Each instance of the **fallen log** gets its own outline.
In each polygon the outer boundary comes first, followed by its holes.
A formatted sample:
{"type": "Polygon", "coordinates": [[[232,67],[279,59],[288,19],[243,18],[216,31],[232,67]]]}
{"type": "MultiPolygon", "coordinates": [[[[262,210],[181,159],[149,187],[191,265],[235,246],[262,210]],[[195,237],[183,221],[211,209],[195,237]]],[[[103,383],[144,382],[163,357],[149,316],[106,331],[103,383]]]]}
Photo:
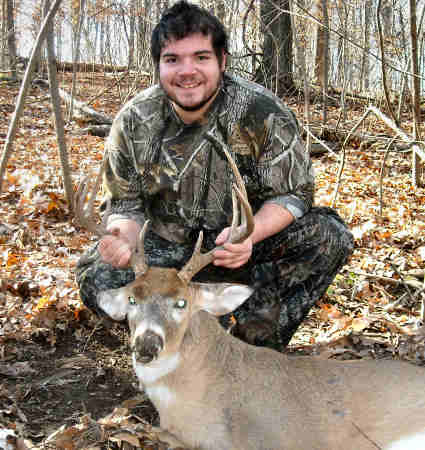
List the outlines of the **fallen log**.
{"type": "MultiPolygon", "coordinates": [[[[77,120],[80,120],[88,124],[101,125],[112,125],[112,119],[104,114],[100,113],[89,107],[84,103],[74,99],[73,102],[74,115],[77,120]]],[[[59,94],[62,100],[64,100],[68,107],[71,103],[71,95],[62,89],[59,89],[59,94]]],[[[49,89],[49,81],[42,79],[38,78],[34,80],[32,83],[45,89],[49,89]]]]}
{"type": "Polygon", "coordinates": [[[95,136],[101,137],[105,137],[108,136],[111,126],[112,125],[106,124],[102,125],[91,125],[88,127],[84,128],[79,131],[79,134],[89,134],[95,136]]]}

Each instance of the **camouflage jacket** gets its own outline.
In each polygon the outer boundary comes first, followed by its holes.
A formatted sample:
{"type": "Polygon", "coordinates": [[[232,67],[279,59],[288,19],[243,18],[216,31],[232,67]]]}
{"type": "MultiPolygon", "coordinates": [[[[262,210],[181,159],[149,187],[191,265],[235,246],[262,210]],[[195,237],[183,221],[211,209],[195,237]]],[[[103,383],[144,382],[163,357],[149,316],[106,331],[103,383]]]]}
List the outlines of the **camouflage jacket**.
{"type": "Polygon", "coordinates": [[[166,239],[177,242],[189,242],[201,230],[219,232],[231,222],[232,212],[231,190],[233,174],[220,146],[213,142],[218,140],[228,146],[245,182],[250,202],[255,213],[265,202],[277,203],[285,207],[298,219],[311,208],[313,201],[314,180],[311,161],[300,138],[297,120],[291,110],[272,94],[259,85],[226,73],[218,94],[202,122],[188,125],[181,121],[161,87],[157,85],[142,91],[123,107],[115,119],[106,144],[107,162],[104,179],[106,197],[111,199],[112,212],[109,222],[118,218],[131,218],[141,223],[149,217],[153,231],[166,239]]]}

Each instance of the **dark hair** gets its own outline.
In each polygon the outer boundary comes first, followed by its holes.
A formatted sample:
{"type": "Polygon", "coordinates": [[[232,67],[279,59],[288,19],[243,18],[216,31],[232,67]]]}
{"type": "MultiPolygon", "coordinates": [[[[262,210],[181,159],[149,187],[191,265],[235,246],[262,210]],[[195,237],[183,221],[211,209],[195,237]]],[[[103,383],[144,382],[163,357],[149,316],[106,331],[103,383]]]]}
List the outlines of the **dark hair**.
{"type": "Polygon", "coordinates": [[[223,51],[228,54],[228,38],[223,24],[213,15],[205,9],[183,0],[176,3],[162,14],[160,21],[155,27],[152,33],[151,44],[151,54],[156,68],[159,64],[161,51],[166,44],[173,39],[179,40],[184,38],[189,35],[196,33],[201,33],[206,36],[211,34],[212,40],[212,45],[219,61],[221,64],[223,51]]]}

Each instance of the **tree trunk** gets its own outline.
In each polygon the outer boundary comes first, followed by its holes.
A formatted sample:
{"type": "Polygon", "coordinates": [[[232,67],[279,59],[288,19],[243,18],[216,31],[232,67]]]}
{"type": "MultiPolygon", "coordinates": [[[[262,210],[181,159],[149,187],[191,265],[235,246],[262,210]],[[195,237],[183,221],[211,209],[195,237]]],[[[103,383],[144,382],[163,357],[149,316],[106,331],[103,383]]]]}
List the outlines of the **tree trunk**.
{"type": "Polygon", "coordinates": [[[215,13],[218,18],[223,24],[226,23],[226,11],[225,4],[223,0],[218,0],[214,3],[216,3],[215,8],[215,13]]]}
{"type": "MultiPolygon", "coordinates": [[[[414,123],[414,134],[415,140],[420,141],[420,124],[421,120],[420,101],[420,85],[418,57],[417,27],[416,20],[416,0],[409,0],[410,16],[410,21],[411,55],[411,63],[413,75],[412,82],[412,100],[414,123]]],[[[420,158],[414,150],[413,154],[412,175],[414,186],[420,186],[421,182],[420,158]]]]}
{"type": "Polygon", "coordinates": [[[130,14],[129,21],[129,40],[128,63],[128,68],[130,69],[134,67],[135,63],[134,59],[135,51],[134,53],[135,45],[135,41],[136,11],[136,6],[137,0],[131,0],[129,4],[129,10],[130,14]]]}
{"type": "Polygon", "coordinates": [[[7,32],[6,21],[5,19],[7,15],[7,0],[2,0],[1,20],[0,25],[1,28],[0,33],[0,70],[5,70],[6,66],[7,55],[6,50],[7,32]]]}
{"type": "MultiPolygon", "coordinates": [[[[78,0],[78,6],[73,12],[74,15],[73,20],[73,40],[74,44],[73,51],[73,65],[74,63],[72,79],[71,97],[72,99],[75,97],[76,91],[77,65],[79,61],[80,57],[80,49],[81,35],[82,25],[84,18],[85,0],[78,0]]],[[[72,120],[73,114],[73,101],[71,101],[69,112],[69,120],[72,120]]]]}
{"type": "Polygon", "coordinates": [[[257,71],[255,78],[256,81],[271,90],[277,95],[281,97],[294,88],[294,84],[292,70],[292,32],[289,8],[289,0],[265,0],[261,2],[261,19],[264,32],[263,52],[262,65],[257,71]]]}
{"type": "Polygon", "coordinates": [[[316,43],[314,59],[315,60],[314,71],[314,79],[322,87],[323,107],[323,115],[322,120],[325,125],[327,122],[328,75],[329,61],[329,30],[328,7],[327,0],[315,0],[315,16],[321,23],[316,25],[316,43]]]}
{"type": "Polygon", "coordinates": [[[316,0],[314,4],[314,15],[320,23],[316,24],[315,50],[314,59],[315,62],[314,67],[314,81],[322,87],[326,85],[325,80],[327,71],[326,62],[326,54],[328,53],[326,33],[326,25],[325,21],[326,11],[325,11],[327,4],[322,0],[316,0]]]}
{"type": "MultiPolygon", "coordinates": [[[[59,152],[63,180],[65,193],[68,204],[69,210],[73,212],[73,188],[71,176],[71,172],[66,144],[63,118],[58,89],[56,62],[54,51],[54,43],[53,34],[54,30],[53,23],[49,21],[47,35],[46,39],[47,43],[48,72],[50,89],[51,102],[55,120],[55,126],[59,152]]],[[[45,0],[44,15],[47,15],[51,0],[45,0]]]]}
{"type": "Polygon", "coordinates": [[[11,75],[12,79],[16,79],[16,68],[17,56],[15,34],[15,29],[13,5],[13,0],[7,0],[7,44],[9,59],[9,66],[11,71],[11,75]]]}
{"type": "Polygon", "coordinates": [[[369,88],[369,83],[370,61],[369,57],[370,43],[370,13],[372,6],[371,0],[365,0],[363,17],[364,19],[363,45],[362,61],[361,70],[361,82],[362,90],[367,91],[369,88]]]}

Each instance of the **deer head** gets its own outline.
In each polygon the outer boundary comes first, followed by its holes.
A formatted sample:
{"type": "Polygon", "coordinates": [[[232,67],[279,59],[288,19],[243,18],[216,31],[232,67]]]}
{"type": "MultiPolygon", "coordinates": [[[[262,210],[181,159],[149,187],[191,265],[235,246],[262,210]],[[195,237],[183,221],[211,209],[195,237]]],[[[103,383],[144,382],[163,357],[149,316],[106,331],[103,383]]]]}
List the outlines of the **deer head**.
{"type": "MultiPolygon", "coordinates": [[[[134,250],[130,262],[135,274],[135,280],[124,287],[109,290],[99,293],[98,304],[112,319],[120,321],[127,319],[130,327],[133,356],[138,363],[147,364],[157,358],[169,356],[175,353],[179,347],[192,316],[202,309],[217,316],[231,312],[244,301],[253,292],[249,286],[225,283],[214,284],[190,282],[194,275],[212,262],[214,251],[222,246],[216,248],[206,253],[201,253],[203,236],[201,231],[192,256],[180,272],[172,268],[150,267],[145,263],[144,248],[144,241],[149,222],[146,221],[140,233],[138,244],[134,250]]],[[[236,183],[232,186],[233,218],[227,242],[235,243],[242,242],[251,234],[254,228],[253,214],[249,204],[245,187],[237,167],[224,144],[219,142],[228,160],[234,174],[236,183]]],[[[76,217],[82,226],[99,236],[109,233],[104,222],[98,225],[93,218],[93,204],[103,170],[102,165],[86,209],[84,205],[88,190],[87,179],[83,181],[76,195],[76,217]]]]}

